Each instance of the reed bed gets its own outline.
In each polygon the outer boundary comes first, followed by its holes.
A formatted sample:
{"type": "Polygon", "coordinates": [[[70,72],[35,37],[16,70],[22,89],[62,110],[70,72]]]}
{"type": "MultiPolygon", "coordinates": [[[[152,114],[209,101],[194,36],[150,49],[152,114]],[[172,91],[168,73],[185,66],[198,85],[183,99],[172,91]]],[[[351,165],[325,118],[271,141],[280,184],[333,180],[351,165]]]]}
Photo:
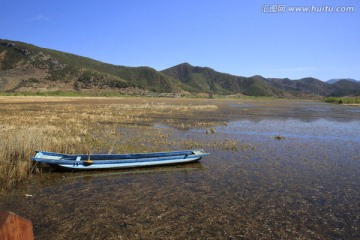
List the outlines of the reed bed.
{"type": "MultiPolygon", "coordinates": [[[[213,111],[217,111],[217,106],[206,104],[199,105],[185,104],[169,104],[165,102],[149,103],[142,103],[135,99],[133,103],[122,103],[121,99],[117,104],[104,102],[100,99],[90,102],[83,98],[48,98],[20,97],[16,98],[10,97],[6,98],[2,97],[0,101],[0,133],[2,137],[0,141],[0,184],[4,187],[12,186],[32,175],[36,169],[30,159],[35,150],[42,150],[69,153],[117,152],[117,153],[165,150],[175,143],[170,141],[172,129],[156,129],[153,125],[155,120],[161,118],[170,126],[180,129],[188,129],[194,127],[204,127],[216,125],[212,122],[200,122],[196,121],[185,123],[176,118],[180,115],[191,118],[195,113],[213,111]]],[[[189,145],[188,141],[183,140],[183,146],[189,145]]],[[[195,142],[190,144],[197,146],[195,142]]]]}
{"type": "Polygon", "coordinates": [[[352,105],[360,105],[360,97],[328,97],[324,99],[324,102],[331,103],[343,104],[352,105]]]}

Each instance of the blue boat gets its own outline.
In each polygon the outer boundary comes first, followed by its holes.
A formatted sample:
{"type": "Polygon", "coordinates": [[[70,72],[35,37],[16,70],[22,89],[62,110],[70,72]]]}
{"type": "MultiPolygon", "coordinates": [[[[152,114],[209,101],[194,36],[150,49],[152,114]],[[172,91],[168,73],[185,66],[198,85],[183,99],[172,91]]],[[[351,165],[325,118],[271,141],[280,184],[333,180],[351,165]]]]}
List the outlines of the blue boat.
{"type": "Polygon", "coordinates": [[[35,162],[44,163],[56,168],[79,170],[114,169],[125,168],[144,167],[164,165],[177,164],[195,162],[199,160],[203,157],[210,154],[201,149],[197,150],[189,150],[165,152],[142,153],[126,154],[65,154],[41,151],[36,151],[36,155],[31,159],[35,162]]]}

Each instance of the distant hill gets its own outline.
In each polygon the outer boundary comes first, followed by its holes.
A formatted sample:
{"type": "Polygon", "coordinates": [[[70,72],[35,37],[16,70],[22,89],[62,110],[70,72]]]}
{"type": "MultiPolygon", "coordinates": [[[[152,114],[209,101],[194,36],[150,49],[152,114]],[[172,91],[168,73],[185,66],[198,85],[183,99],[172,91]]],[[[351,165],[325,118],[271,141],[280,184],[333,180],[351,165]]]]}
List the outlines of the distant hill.
{"type": "Polygon", "coordinates": [[[354,79],[347,78],[343,79],[332,79],[325,82],[332,84],[342,80],[345,80],[355,82],[360,82],[360,81],[354,79]]]}
{"type": "Polygon", "coordinates": [[[281,89],[285,90],[289,92],[293,95],[299,97],[309,95],[326,96],[333,92],[333,88],[330,84],[326,83],[314,78],[308,77],[309,78],[305,78],[297,80],[291,80],[286,78],[284,79],[269,79],[272,83],[272,85],[280,89],[281,89]]]}
{"type": "Polygon", "coordinates": [[[348,80],[347,79],[345,80],[339,80],[332,84],[333,85],[335,90],[329,95],[333,96],[350,96],[348,95],[355,96],[360,96],[360,82],[348,80]]]}
{"type": "Polygon", "coordinates": [[[188,63],[183,63],[161,71],[148,67],[130,67],[108,64],[88,58],[68,53],[39,47],[25,43],[0,39],[0,92],[40,92],[63,91],[83,92],[90,94],[115,93],[137,95],[161,95],[166,96],[195,94],[204,95],[210,95],[214,94],[227,95],[269,96],[280,97],[306,97],[360,95],[360,82],[349,80],[337,80],[333,83],[323,82],[312,77],[296,80],[291,80],[287,78],[265,78],[258,75],[250,77],[237,76],[225,73],[218,72],[208,67],[193,66],[188,63]]]}
{"type": "Polygon", "coordinates": [[[353,81],[346,79],[336,81],[333,83],[323,82],[317,79],[313,78],[304,78],[299,80],[279,79],[270,79],[275,87],[285,90],[291,93],[292,95],[301,97],[303,94],[316,96],[334,96],[338,97],[345,96],[356,96],[360,95],[360,82],[356,81],[353,81]]]}

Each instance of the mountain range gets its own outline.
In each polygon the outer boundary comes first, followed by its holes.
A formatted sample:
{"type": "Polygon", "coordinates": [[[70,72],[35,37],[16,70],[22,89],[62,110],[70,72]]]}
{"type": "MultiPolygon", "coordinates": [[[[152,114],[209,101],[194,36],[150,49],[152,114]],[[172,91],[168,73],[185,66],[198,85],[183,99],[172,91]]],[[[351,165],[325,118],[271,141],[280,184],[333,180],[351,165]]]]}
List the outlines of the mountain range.
{"type": "Polygon", "coordinates": [[[137,95],[162,95],[166,96],[181,95],[237,95],[260,96],[289,97],[312,97],[360,95],[360,82],[352,79],[337,79],[326,82],[310,77],[297,80],[291,80],[287,78],[265,78],[258,75],[250,77],[237,76],[219,72],[207,67],[192,66],[188,63],[183,63],[161,71],[156,70],[150,67],[130,67],[108,64],[88,58],[54,50],[39,47],[21,42],[0,39],[0,92],[46,92],[61,91],[82,92],[88,94],[111,93],[137,95]]]}

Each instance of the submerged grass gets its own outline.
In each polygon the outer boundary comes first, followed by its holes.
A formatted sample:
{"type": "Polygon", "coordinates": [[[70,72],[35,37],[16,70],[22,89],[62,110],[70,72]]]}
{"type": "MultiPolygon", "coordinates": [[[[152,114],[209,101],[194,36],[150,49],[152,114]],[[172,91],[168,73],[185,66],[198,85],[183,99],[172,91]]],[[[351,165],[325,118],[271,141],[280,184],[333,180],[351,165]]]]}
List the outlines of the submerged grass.
{"type": "MultiPolygon", "coordinates": [[[[115,100],[104,99],[25,97],[0,97],[0,133],[2,137],[0,141],[0,184],[5,188],[25,179],[33,173],[33,163],[29,160],[36,150],[42,150],[69,153],[82,153],[107,152],[111,153],[140,152],[160,150],[168,150],[173,143],[168,140],[172,129],[157,129],[153,127],[154,122],[161,118],[169,125],[181,129],[186,129],[194,127],[203,127],[214,126],[215,123],[196,121],[184,123],[178,116],[186,116],[190,118],[196,113],[216,110],[217,106],[209,104],[199,104],[195,105],[179,103],[175,104],[162,101],[153,102],[141,101],[137,99],[123,101],[119,99],[115,100]]],[[[199,144],[195,142],[183,142],[184,147],[189,145],[197,147],[199,144]]]]}

